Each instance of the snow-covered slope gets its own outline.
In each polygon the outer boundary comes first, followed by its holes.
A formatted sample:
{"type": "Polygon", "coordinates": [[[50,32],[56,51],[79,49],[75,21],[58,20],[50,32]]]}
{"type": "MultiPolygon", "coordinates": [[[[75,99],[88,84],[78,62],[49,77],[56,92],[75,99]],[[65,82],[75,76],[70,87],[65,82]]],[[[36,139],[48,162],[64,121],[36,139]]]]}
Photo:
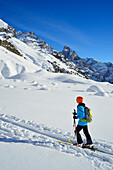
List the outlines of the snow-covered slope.
{"type": "Polygon", "coordinates": [[[8,28],[8,24],[4,22],[4,21],[0,19],[0,28],[4,28],[7,29],[8,28]]]}
{"type": "MultiPolygon", "coordinates": [[[[2,155],[0,160],[1,166],[1,170],[7,169],[12,170],[16,168],[18,170],[23,169],[25,170],[30,169],[35,170],[36,168],[40,170],[45,169],[49,170],[56,169],[74,169],[74,168],[82,170],[87,169],[87,170],[94,169],[113,169],[113,148],[112,123],[113,111],[112,107],[113,97],[113,85],[106,83],[100,83],[84,79],[78,76],[58,73],[58,74],[47,72],[43,70],[40,70],[34,73],[21,73],[8,79],[1,79],[0,86],[0,108],[1,112],[0,117],[0,139],[1,143],[0,146],[2,155]],[[76,142],[76,138],[73,132],[72,110],[76,107],[75,99],[77,95],[82,95],[87,106],[91,107],[94,117],[93,121],[89,126],[90,132],[95,146],[105,150],[106,153],[97,152],[93,152],[86,149],[82,149],[71,145],[63,145],[58,142],[58,138],[68,143],[68,138],[76,142]]],[[[82,133],[82,137],[85,143],[85,138],[82,133]]]]}
{"type": "Polygon", "coordinates": [[[23,72],[26,72],[31,73],[36,71],[40,68],[39,67],[29,60],[25,60],[25,59],[13,53],[2,47],[0,47],[0,78],[8,78],[15,75],[19,74],[23,72]]]}

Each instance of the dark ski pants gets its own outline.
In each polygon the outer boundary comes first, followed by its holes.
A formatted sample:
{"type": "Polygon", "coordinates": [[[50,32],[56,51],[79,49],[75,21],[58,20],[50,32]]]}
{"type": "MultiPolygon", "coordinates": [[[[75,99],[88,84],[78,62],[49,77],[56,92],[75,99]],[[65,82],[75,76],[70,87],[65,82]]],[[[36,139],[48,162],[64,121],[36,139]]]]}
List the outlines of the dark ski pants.
{"type": "Polygon", "coordinates": [[[83,131],[86,137],[87,143],[88,144],[92,144],[91,136],[90,135],[88,131],[88,126],[86,125],[87,126],[83,126],[77,125],[76,130],[75,128],[75,133],[77,137],[77,143],[79,144],[83,143],[81,136],[79,132],[83,129],[83,131]]]}

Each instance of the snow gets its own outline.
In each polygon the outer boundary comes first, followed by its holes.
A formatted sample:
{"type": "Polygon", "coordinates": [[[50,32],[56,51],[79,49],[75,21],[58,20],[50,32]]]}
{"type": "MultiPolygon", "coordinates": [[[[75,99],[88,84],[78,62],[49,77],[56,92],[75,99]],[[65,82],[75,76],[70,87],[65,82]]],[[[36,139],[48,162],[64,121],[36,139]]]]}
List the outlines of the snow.
{"type": "Polygon", "coordinates": [[[108,97],[108,94],[106,93],[105,92],[102,88],[102,87],[94,85],[91,86],[85,91],[90,92],[96,92],[94,95],[100,96],[104,96],[108,97]]]}
{"type": "Polygon", "coordinates": [[[4,28],[7,29],[8,28],[8,24],[4,22],[4,21],[0,19],[0,28],[4,28]]]}
{"type": "Polygon", "coordinates": [[[0,159],[1,169],[7,169],[8,166],[8,170],[16,169],[18,168],[19,170],[23,169],[26,170],[30,169],[34,170],[39,169],[47,169],[47,168],[51,170],[64,169],[66,169],[66,167],[71,167],[73,170],[76,166],[77,167],[80,169],[81,165],[80,164],[81,162],[83,166],[87,168],[86,164],[88,164],[90,169],[91,168],[94,169],[90,164],[91,163],[84,161],[86,160],[81,160],[79,159],[81,158],[77,157],[75,162],[73,155],[68,155],[64,153],[61,154],[60,152],[54,150],[50,150],[47,148],[42,148],[34,146],[28,145],[24,146],[23,144],[15,144],[15,145],[11,143],[10,144],[6,143],[5,145],[3,144],[0,145],[0,150],[5,154],[3,154],[1,155],[2,159],[0,159]],[[7,152],[5,153],[4,153],[4,149],[7,152]],[[78,164],[77,166],[76,163],[76,162],[77,160],[78,164]],[[41,160],[38,162],[37,164],[37,160],[41,160]],[[17,161],[18,159],[18,165],[17,163],[16,159],[17,161]],[[10,161],[10,165],[8,164],[10,161]],[[16,149],[16,153],[15,151],[16,149]],[[7,153],[8,151],[8,155],[7,153]],[[4,163],[3,161],[4,159],[4,163]],[[65,163],[64,161],[65,159],[65,163]],[[72,163],[73,161],[73,165],[72,163]]]}
{"type": "MultiPolygon", "coordinates": [[[[16,170],[25,169],[55,169],[71,169],[76,168],[81,170],[84,169],[112,169],[113,161],[113,148],[112,123],[112,119],[113,108],[112,110],[113,95],[111,92],[113,88],[113,85],[104,83],[100,83],[89,80],[84,79],[78,76],[61,74],[49,73],[43,70],[41,70],[34,73],[21,73],[17,76],[15,76],[10,79],[1,79],[0,84],[0,108],[1,112],[0,117],[0,139],[1,143],[0,147],[1,151],[1,169],[18,169],[16,170]],[[93,115],[94,119],[92,123],[88,126],[93,139],[94,144],[99,147],[106,149],[109,154],[100,153],[78,148],[74,146],[61,145],[57,140],[60,139],[67,142],[69,138],[75,141],[76,139],[74,135],[73,130],[72,123],[73,125],[72,114],[73,109],[76,106],[75,99],[79,95],[83,95],[85,103],[92,108],[93,115]],[[107,93],[109,97],[103,96],[96,96],[94,92],[87,91],[88,87],[93,87],[94,85],[102,89],[107,93]],[[46,89],[42,89],[39,87],[45,87],[46,89]]],[[[85,143],[85,138],[83,134],[82,136],[85,143]]]]}
{"type": "Polygon", "coordinates": [[[11,52],[0,46],[0,56],[1,54],[0,59],[0,77],[3,78],[7,78],[18,74],[24,72],[34,72],[39,69],[39,67],[35,65],[31,62],[29,60],[25,60],[25,59],[11,52]]]}
{"type": "MultiPolygon", "coordinates": [[[[108,83],[101,83],[86,79],[75,75],[47,72],[47,68],[53,69],[51,65],[46,60],[50,60],[52,63],[55,59],[61,66],[66,68],[65,64],[56,59],[51,55],[42,53],[40,50],[35,50],[14,37],[8,40],[15,45],[18,50],[24,55],[21,57],[0,46],[0,166],[0,170],[31,170],[44,170],[42,169],[51,170],[66,169],[73,170],[71,169],[88,170],[109,170],[113,169],[113,137],[112,133],[113,125],[113,109],[112,105],[113,101],[113,85],[108,83]],[[93,141],[94,145],[102,150],[105,150],[106,153],[102,153],[97,151],[94,152],[87,149],[83,149],[72,145],[61,145],[58,140],[59,139],[67,143],[69,139],[76,142],[76,136],[74,135],[72,114],[73,110],[77,106],[76,102],[76,96],[83,96],[85,104],[92,109],[93,121],[88,125],[93,141]]],[[[86,142],[83,132],[81,132],[83,141],[86,142]]]]}
{"type": "MultiPolygon", "coordinates": [[[[63,63],[59,60],[53,56],[49,54],[46,54],[39,51],[41,50],[34,50],[33,47],[29,47],[28,45],[17,39],[13,37],[12,38],[7,40],[9,42],[15,46],[16,48],[23,56],[19,56],[14,53],[11,52],[1,46],[0,47],[0,52],[1,56],[0,60],[1,60],[0,64],[2,63],[3,66],[0,69],[0,77],[3,78],[5,77],[6,78],[10,77],[14,75],[17,75],[17,73],[26,72],[34,72],[37,70],[42,69],[49,70],[52,72],[54,71],[53,66],[51,63],[50,62],[55,62],[59,67],[64,69],[65,70],[71,71],[66,64],[63,63]],[[10,73],[12,70],[11,68],[14,68],[13,69],[13,72],[15,74],[10,73]],[[10,61],[10,64],[8,64],[6,63],[10,61]],[[14,67],[18,67],[18,69],[16,68],[14,67]],[[18,60],[19,62],[16,61],[18,60]],[[3,64],[2,62],[3,60],[3,64]],[[13,62],[13,66],[12,65],[13,62]],[[5,69],[5,73],[4,71],[5,69]],[[7,57],[4,57],[5,56],[7,57]],[[5,67],[7,68],[4,68],[5,67]]],[[[0,34],[0,39],[3,40],[4,40],[4,38],[2,34],[0,34]]],[[[76,74],[76,71],[75,72],[76,74]]]]}

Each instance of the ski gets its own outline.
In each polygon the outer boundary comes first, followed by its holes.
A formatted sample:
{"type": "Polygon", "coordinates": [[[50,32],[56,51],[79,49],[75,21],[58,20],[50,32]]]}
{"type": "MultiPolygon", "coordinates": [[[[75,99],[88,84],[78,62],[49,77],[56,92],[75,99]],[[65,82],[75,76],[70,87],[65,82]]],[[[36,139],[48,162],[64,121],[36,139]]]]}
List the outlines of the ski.
{"type": "MultiPolygon", "coordinates": [[[[77,146],[78,147],[85,149],[90,149],[92,151],[96,151],[98,149],[93,146],[89,147],[91,146],[87,146],[83,144],[82,146],[77,146]]],[[[72,143],[75,147],[76,145],[74,145],[74,144],[69,138],[68,140],[71,145],[72,143]]]]}
{"type": "MultiPolygon", "coordinates": [[[[113,152],[110,151],[106,149],[101,147],[97,147],[93,146],[91,147],[83,145],[81,148],[86,149],[90,149],[90,150],[95,152],[96,151],[107,154],[113,155],[113,152]]],[[[73,142],[69,139],[67,140],[71,143],[69,144],[73,144],[75,146],[73,142]]]]}
{"type": "MultiPolygon", "coordinates": [[[[68,142],[64,142],[60,140],[58,140],[59,142],[60,143],[64,145],[74,145],[75,146],[73,142],[69,139],[68,138],[69,144],[68,142]]],[[[89,149],[92,151],[95,151],[97,149],[95,148],[91,148],[83,146],[84,147],[76,146],[78,147],[86,149],[84,148],[89,149]]]]}
{"type": "Polygon", "coordinates": [[[59,141],[59,143],[66,145],[73,145],[70,143],[60,141],[62,140],[57,140],[59,141]]]}
{"type": "Polygon", "coordinates": [[[113,155],[113,152],[112,152],[106,149],[101,147],[95,147],[95,146],[92,146],[93,147],[85,146],[84,144],[83,146],[76,146],[76,145],[74,145],[74,143],[70,139],[68,139],[68,142],[63,142],[63,141],[61,141],[60,139],[58,141],[59,141],[59,143],[63,144],[63,145],[72,145],[76,147],[78,147],[83,149],[89,149],[90,151],[94,151],[95,152],[95,151],[101,152],[102,153],[113,155]],[[68,142],[70,142],[68,143],[68,142]]]}

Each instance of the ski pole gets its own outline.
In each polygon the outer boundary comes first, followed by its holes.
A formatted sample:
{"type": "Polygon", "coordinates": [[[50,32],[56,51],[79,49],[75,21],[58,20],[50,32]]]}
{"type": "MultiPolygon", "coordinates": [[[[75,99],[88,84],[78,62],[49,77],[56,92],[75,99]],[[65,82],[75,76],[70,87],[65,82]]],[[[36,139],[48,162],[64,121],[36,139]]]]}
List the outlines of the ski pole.
{"type": "Polygon", "coordinates": [[[76,124],[75,118],[76,114],[76,110],[74,108],[74,112],[71,114],[73,114],[73,118],[74,122],[73,123],[74,132],[75,134],[76,124]]]}

